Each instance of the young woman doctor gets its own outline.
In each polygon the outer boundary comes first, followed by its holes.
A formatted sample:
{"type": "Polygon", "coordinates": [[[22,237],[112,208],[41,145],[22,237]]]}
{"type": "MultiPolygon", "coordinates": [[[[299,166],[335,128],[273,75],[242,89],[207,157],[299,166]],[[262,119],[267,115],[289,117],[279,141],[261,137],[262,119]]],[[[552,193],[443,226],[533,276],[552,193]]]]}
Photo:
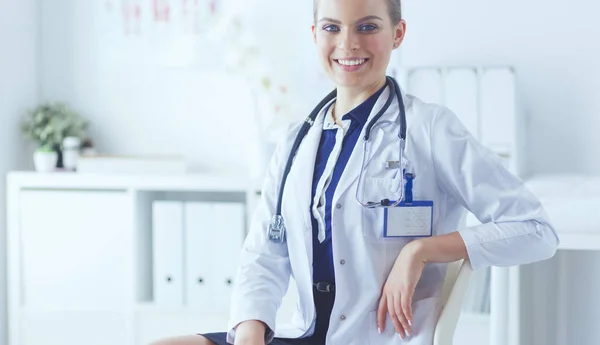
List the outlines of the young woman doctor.
{"type": "Polygon", "coordinates": [[[421,101],[394,88],[394,82],[385,75],[391,52],[402,44],[407,24],[402,20],[400,0],[315,0],[313,34],[324,69],[337,86],[337,96],[324,105],[297,149],[291,149],[302,125],[293,126],[279,145],[271,162],[261,201],[241,254],[241,264],[232,298],[229,332],[190,336],[160,341],[156,345],[263,344],[325,345],[390,345],[394,344],[431,345],[439,308],[439,300],[447,263],[468,258],[474,268],[519,265],[549,258],[556,252],[558,239],[540,204],[518,179],[505,170],[495,155],[478,143],[448,109],[421,101]],[[299,293],[298,309],[289,325],[275,325],[276,313],[286,292],[290,276],[294,277],[299,293]],[[268,230],[277,211],[278,197],[287,161],[292,151],[297,151],[283,190],[281,210],[286,229],[283,242],[272,239],[268,230]],[[476,216],[484,225],[458,229],[465,208],[476,216]],[[404,108],[406,121],[406,144],[402,155],[399,140],[404,108]],[[396,205],[399,189],[404,202],[396,205]],[[363,150],[365,135],[369,135],[368,144],[363,150]]]}

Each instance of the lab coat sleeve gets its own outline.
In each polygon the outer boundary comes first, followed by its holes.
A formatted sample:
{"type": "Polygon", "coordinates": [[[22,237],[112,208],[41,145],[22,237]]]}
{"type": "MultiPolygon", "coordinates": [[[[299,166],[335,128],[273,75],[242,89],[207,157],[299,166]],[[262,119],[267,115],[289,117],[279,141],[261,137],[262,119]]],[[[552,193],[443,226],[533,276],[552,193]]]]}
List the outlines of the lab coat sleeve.
{"type": "Polygon", "coordinates": [[[276,313],[287,290],[291,273],[291,269],[287,246],[287,242],[283,244],[275,243],[268,240],[267,231],[272,217],[275,213],[278,193],[285,165],[290,148],[284,137],[278,144],[268,168],[262,190],[260,201],[253,215],[249,231],[240,254],[240,262],[231,299],[230,317],[227,337],[227,341],[233,344],[235,336],[235,327],[243,321],[252,320],[260,320],[268,326],[265,338],[267,344],[273,339],[275,327],[276,313]]]}
{"type": "Polygon", "coordinates": [[[522,181],[507,170],[502,164],[500,158],[477,141],[468,131],[451,111],[446,108],[441,108],[433,118],[430,135],[433,161],[438,184],[447,196],[446,202],[458,202],[476,216],[482,225],[457,230],[465,243],[471,263],[474,268],[481,268],[489,266],[509,266],[525,264],[550,258],[556,252],[559,239],[548,219],[539,200],[528,190],[522,181]]]}

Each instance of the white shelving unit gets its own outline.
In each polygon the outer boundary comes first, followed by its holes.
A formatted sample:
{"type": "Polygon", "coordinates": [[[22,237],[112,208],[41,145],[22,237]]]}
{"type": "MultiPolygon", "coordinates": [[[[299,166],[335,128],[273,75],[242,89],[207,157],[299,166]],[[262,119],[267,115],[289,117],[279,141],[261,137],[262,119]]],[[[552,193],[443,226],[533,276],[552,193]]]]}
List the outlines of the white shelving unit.
{"type": "MultiPolygon", "coordinates": [[[[154,303],[152,268],[152,202],[158,200],[197,201],[237,203],[243,204],[246,210],[242,224],[246,224],[247,218],[257,201],[259,186],[252,181],[236,176],[193,175],[173,176],[87,175],[89,174],[12,172],[8,176],[8,241],[9,345],[64,345],[85,343],[95,345],[145,345],[152,341],[166,336],[225,330],[229,310],[208,310],[199,306],[162,307],[154,303]]],[[[231,236],[244,236],[246,228],[235,234],[219,229],[224,242],[231,236]]],[[[239,250],[221,254],[234,258],[239,255],[239,250]]],[[[213,257],[206,257],[208,262],[220,259],[213,257]]],[[[281,314],[289,313],[289,303],[281,314]]]]}

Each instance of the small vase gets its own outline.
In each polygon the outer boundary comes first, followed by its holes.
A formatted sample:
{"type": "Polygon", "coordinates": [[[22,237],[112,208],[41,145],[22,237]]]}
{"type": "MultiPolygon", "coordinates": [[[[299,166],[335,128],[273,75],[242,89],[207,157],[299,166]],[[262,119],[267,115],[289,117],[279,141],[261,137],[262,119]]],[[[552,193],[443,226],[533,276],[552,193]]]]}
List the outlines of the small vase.
{"type": "Polygon", "coordinates": [[[35,170],[39,172],[50,172],[55,171],[57,165],[58,157],[57,152],[51,151],[35,151],[33,158],[34,162],[35,170]]]}

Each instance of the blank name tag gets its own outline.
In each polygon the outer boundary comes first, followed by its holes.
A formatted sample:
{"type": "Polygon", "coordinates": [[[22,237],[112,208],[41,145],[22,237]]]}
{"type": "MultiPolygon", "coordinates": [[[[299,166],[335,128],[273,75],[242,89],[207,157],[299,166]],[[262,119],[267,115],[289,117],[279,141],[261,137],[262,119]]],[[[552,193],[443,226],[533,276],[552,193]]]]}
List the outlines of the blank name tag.
{"type": "Polygon", "coordinates": [[[415,201],[409,204],[402,202],[398,206],[384,209],[383,237],[428,237],[432,235],[433,201],[415,201]]]}

